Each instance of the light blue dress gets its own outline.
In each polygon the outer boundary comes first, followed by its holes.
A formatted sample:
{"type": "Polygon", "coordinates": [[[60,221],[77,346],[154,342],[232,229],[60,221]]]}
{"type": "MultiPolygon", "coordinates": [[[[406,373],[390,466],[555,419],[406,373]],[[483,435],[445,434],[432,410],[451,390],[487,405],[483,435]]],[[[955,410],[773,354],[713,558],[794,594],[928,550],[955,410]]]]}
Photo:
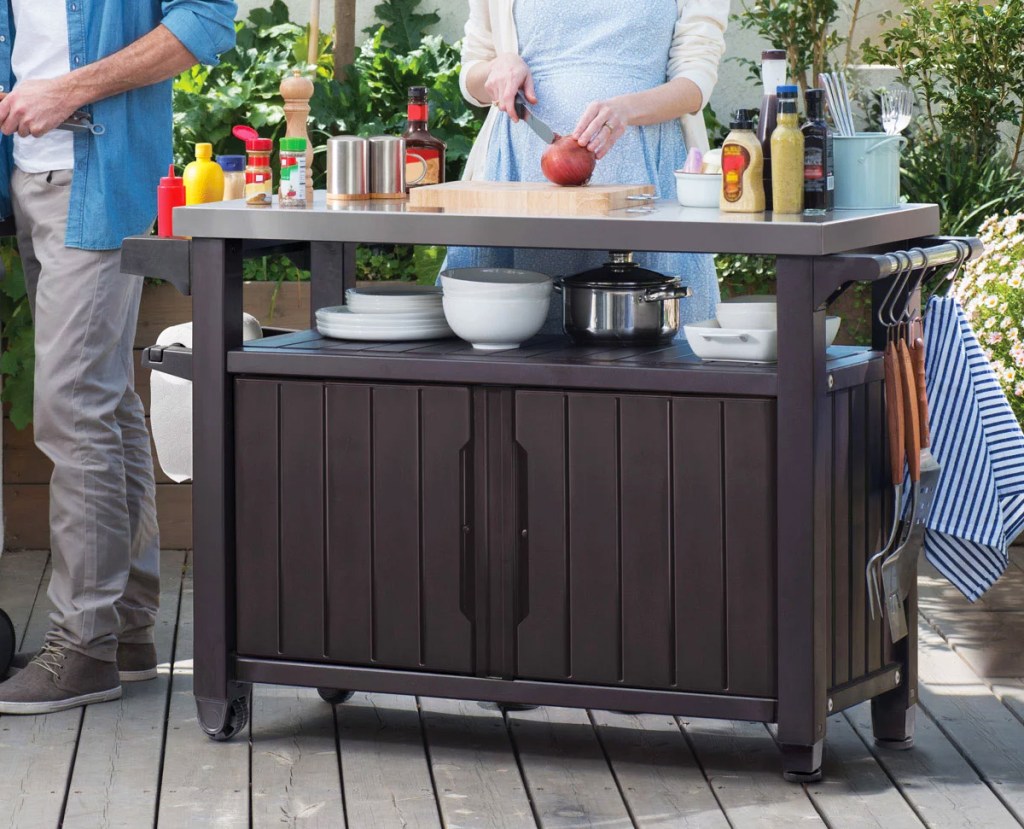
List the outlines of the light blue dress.
{"type": "MultiPolygon", "coordinates": [[[[531,109],[558,134],[571,133],[589,102],[646,90],[665,83],[669,50],[677,17],[677,0],[515,0],[514,13],[521,55],[531,70],[539,103],[531,109]]],[[[605,158],[598,162],[592,183],[654,183],[659,197],[674,199],[677,192],[673,172],[685,163],[686,149],[679,122],[675,120],[654,127],[630,127],[605,158]]],[[[568,275],[599,266],[608,260],[608,251],[578,251],[451,247],[448,252],[447,267],[515,267],[556,275],[568,275]]],[[[486,179],[497,181],[544,181],[539,161],[546,145],[523,123],[515,124],[504,114],[495,125],[487,151],[486,179]]],[[[681,277],[682,283],[691,287],[695,295],[680,302],[682,323],[714,318],[719,293],[713,260],[708,254],[637,253],[636,260],[640,265],[663,274],[681,277]]],[[[556,296],[545,332],[561,332],[562,308],[556,296]]]]}

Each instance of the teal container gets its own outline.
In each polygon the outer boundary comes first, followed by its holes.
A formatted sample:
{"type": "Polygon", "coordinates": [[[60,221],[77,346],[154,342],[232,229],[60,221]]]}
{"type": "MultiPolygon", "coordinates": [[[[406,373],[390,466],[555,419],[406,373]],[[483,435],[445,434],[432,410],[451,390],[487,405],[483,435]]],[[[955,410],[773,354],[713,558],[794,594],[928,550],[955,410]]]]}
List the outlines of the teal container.
{"type": "Polygon", "coordinates": [[[883,209],[897,207],[900,203],[900,157],[902,148],[907,142],[903,136],[880,133],[860,133],[849,137],[834,135],[835,209],[883,209]]]}

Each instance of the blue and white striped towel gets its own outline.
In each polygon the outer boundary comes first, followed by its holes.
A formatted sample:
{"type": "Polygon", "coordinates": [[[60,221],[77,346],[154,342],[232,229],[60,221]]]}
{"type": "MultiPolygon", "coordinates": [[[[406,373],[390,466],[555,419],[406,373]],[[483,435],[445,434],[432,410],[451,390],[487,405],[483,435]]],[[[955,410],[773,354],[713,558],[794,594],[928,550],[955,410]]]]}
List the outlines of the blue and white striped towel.
{"type": "Polygon", "coordinates": [[[929,518],[924,545],[927,559],[972,602],[978,599],[1004,572],[1008,564],[1008,547],[1024,528],[1024,434],[958,301],[952,297],[931,297],[926,314],[926,363],[932,452],[943,467],[929,518]]]}

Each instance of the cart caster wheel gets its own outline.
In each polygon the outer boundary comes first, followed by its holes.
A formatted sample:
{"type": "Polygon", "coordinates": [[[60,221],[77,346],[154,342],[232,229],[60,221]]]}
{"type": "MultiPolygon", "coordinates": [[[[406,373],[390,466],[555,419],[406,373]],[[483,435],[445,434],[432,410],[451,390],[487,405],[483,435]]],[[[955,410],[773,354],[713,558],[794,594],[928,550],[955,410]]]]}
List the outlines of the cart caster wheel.
{"type": "Polygon", "coordinates": [[[901,740],[875,739],[876,746],[894,751],[905,751],[914,748],[914,737],[912,736],[901,740]]]}
{"type": "Polygon", "coordinates": [[[227,702],[217,704],[209,701],[197,701],[197,706],[199,713],[199,723],[204,732],[213,740],[219,742],[228,741],[241,732],[249,722],[249,697],[240,697],[227,702]],[[216,707],[221,710],[215,712],[216,707]]]}
{"type": "Polygon", "coordinates": [[[823,776],[821,768],[814,771],[806,773],[802,772],[784,771],[783,776],[785,781],[798,784],[813,783],[821,781],[823,776]]]}
{"type": "Polygon", "coordinates": [[[317,691],[322,700],[333,705],[343,704],[353,697],[354,692],[344,690],[328,688],[318,688],[317,691]]]}

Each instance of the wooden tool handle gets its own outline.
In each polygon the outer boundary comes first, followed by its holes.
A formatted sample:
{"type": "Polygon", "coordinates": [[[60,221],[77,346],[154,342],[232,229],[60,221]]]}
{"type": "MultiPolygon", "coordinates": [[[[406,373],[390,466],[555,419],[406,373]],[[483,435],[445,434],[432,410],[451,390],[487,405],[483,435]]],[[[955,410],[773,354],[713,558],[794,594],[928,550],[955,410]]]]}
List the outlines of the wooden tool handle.
{"type": "Polygon", "coordinates": [[[920,478],[921,460],[920,427],[918,407],[918,400],[914,370],[909,349],[905,340],[900,340],[898,349],[904,406],[906,410],[905,424],[905,438],[907,460],[912,481],[917,482],[920,478]]]}
{"type": "Polygon", "coordinates": [[[923,339],[919,337],[914,340],[911,350],[911,355],[915,370],[920,428],[920,442],[922,449],[930,446],[929,414],[926,383],[925,348],[923,339]]]}
{"type": "Polygon", "coordinates": [[[904,414],[899,367],[894,347],[890,344],[886,348],[883,359],[885,386],[885,397],[889,456],[892,482],[894,486],[901,486],[903,482],[905,453],[904,434],[904,414]]]}

